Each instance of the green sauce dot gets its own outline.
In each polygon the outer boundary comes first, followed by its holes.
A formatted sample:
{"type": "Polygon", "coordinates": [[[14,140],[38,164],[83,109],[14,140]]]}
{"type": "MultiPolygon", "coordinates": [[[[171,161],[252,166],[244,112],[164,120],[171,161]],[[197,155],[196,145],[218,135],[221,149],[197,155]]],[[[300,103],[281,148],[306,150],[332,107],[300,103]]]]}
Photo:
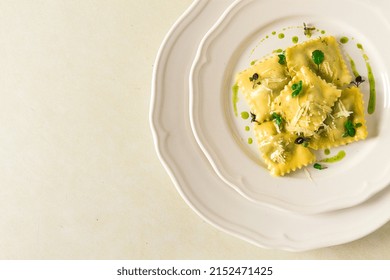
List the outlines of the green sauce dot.
{"type": "Polygon", "coordinates": [[[325,149],[324,152],[325,155],[329,155],[330,154],[330,150],[329,149],[325,149]]]}
{"type": "Polygon", "coordinates": [[[340,42],[343,44],[345,44],[350,40],[346,37],[342,37],[341,39],[340,37],[340,42]]]}
{"type": "Polygon", "coordinates": [[[248,119],[249,117],[249,113],[244,111],[245,112],[241,112],[241,117],[244,119],[248,119]]]}
{"type": "Polygon", "coordinates": [[[292,37],[292,41],[294,44],[298,43],[298,39],[299,40],[297,36],[293,36],[295,37],[292,37]]]}
{"type": "Polygon", "coordinates": [[[278,36],[279,39],[282,39],[286,36],[282,33],[279,33],[278,36]]]}
{"type": "Polygon", "coordinates": [[[325,34],[327,32],[325,30],[321,30],[321,34],[325,34]]]}
{"type": "Polygon", "coordinates": [[[357,46],[357,48],[363,50],[363,48],[362,44],[358,43],[357,46]]]}
{"type": "Polygon", "coordinates": [[[248,131],[250,130],[250,127],[249,126],[245,126],[245,130],[248,131]]]}
{"type": "Polygon", "coordinates": [[[253,143],[253,139],[252,138],[248,138],[248,144],[252,144],[253,143]]]}
{"type": "Polygon", "coordinates": [[[276,33],[276,31],[274,31],[273,30],[272,35],[275,35],[276,33]]]}

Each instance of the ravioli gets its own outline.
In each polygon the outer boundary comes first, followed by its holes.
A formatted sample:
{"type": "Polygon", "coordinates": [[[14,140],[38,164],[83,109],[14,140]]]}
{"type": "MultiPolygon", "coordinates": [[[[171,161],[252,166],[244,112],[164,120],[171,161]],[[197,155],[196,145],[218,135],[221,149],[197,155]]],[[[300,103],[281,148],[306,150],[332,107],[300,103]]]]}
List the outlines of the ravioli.
{"type": "Polygon", "coordinates": [[[364,114],[362,93],[357,86],[351,86],[352,77],[342,56],[340,48],[334,36],[322,37],[289,47],[285,51],[285,61],[279,61],[278,54],[256,63],[236,76],[236,84],[244,96],[254,116],[252,120],[259,153],[271,174],[275,176],[282,176],[315,162],[316,158],[314,150],[336,147],[365,139],[368,134],[364,114]],[[321,54],[320,59],[313,54],[321,54]]]}
{"type": "Polygon", "coordinates": [[[315,137],[310,142],[310,147],[314,149],[322,149],[335,147],[346,144],[365,139],[368,135],[366,122],[364,117],[363,96],[359,88],[355,87],[343,89],[341,96],[334,106],[332,113],[327,118],[315,137]],[[356,134],[352,136],[347,134],[346,127],[346,123],[349,121],[353,126],[356,134]]]}
{"type": "Polygon", "coordinates": [[[329,83],[335,84],[338,88],[351,83],[352,77],[343,57],[339,46],[336,39],[331,36],[327,36],[307,41],[303,43],[295,45],[286,49],[286,58],[287,66],[292,76],[296,74],[301,68],[303,66],[309,67],[314,72],[329,83]],[[324,61],[318,65],[313,62],[312,55],[314,50],[319,50],[323,52],[324,56],[324,61]]]}
{"type": "Polygon", "coordinates": [[[279,94],[286,84],[291,80],[287,70],[286,64],[279,64],[279,56],[275,55],[267,59],[256,63],[254,65],[238,74],[236,80],[237,85],[245,97],[246,100],[249,105],[250,109],[256,116],[257,121],[262,122],[270,118],[270,110],[272,102],[279,94]]]}
{"type": "Polygon", "coordinates": [[[275,100],[273,106],[273,110],[281,115],[286,121],[286,129],[290,132],[307,137],[313,136],[329,114],[332,112],[332,107],[341,94],[341,90],[332,85],[327,83],[315,74],[307,67],[303,66],[300,70],[296,72],[294,77],[281,93],[275,100]],[[294,83],[296,85],[301,83],[302,88],[298,95],[294,97],[293,94],[294,83]]]}
{"type": "Polygon", "coordinates": [[[255,124],[254,129],[260,152],[271,174],[275,176],[282,176],[293,171],[294,171],[314,162],[316,158],[313,152],[311,152],[308,148],[301,145],[296,145],[295,140],[297,136],[288,132],[280,132],[276,124],[272,121],[268,121],[261,124],[255,124]]]}

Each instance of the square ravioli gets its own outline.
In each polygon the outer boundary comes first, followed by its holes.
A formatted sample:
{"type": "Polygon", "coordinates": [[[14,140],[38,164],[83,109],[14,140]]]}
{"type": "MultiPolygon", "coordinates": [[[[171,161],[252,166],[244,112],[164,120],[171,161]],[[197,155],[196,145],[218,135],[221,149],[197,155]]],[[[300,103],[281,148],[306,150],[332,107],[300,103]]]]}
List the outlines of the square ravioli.
{"type": "Polygon", "coordinates": [[[284,176],[284,175],[308,165],[314,162],[317,159],[311,150],[304,146],[300,145],[294,143],[297,136],[288,132],[281,132],[274,121],[267,121],[261,124],[255,123],[254,126],[254,130],[258,144],[259,151],[271,174],[275,176],[284,176]]]}
{"type": "Polygon", "coordinates": [[[368,135],[366,123],[364,116],[363,97],[358,87],[351,87],[343,90],[341,96],[334,106],[331,114],[327,118],[324,123],[320,128],[317,135],[311,140],[309,146],[314,149],[322,149],[335,147],[357,141],[365,139],[368,135]]]}
{"type": "Polygon", "coordinates": [[[262,122],[269,119],[271,105],[273,101],[284,87],[290,80],[286,65],[286,63],[279,63],[279,59],[278,55],[273,55],[273,56],[265,60],[257,62],[249,68],[239,73],[236,78],[236,83],[239,89],[243,94],[251,110],[256,116],[257,121],[262,122]]]}
{"type": "Polygon", "coordinates": [[[276,112],[282,116],[286,123],[285,130],[302,136],[309,137],[313,136],[323,123],[326,118],[332,111],[332,107],[341,94],[341,91],[334,86],[326,82],[316,75],[307,67],[303,66],[296,73],[294,77],[275,100],[271,111],[276,112]]]}
{"type": "Polygon", "coordinates": [[[329,83],[335,84],[338,88],[351,83],[352,77],[343,57],[337,41],[334,37],[330,36],[327,37],[322,37],[305,42],[301,44],[295,45],[286,49],[286,57],[287,65],[292,75],[300,70],[302,66],[308,67],[314,72],[329,83]],[[318,61],[317,65],[313,59],[313,52],[317,50],[321,51],[323,55],[323,60],[318,61]]]}

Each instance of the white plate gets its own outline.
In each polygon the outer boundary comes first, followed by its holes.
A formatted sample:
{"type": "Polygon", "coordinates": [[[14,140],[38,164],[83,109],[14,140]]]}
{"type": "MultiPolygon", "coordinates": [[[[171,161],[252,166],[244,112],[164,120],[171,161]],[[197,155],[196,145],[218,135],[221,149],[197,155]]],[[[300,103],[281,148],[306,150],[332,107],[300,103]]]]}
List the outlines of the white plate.
{"type": "Polygon", "coordinates": [[[173,27],[162,44],[155,63],[152,86],[152,97],[150,111],[150,121],[156,148],[160,159],[165,167],[178,191],[191,208],[205,220],[216,227],[230,234],[262,247],[295,251],[301,251],[344,243],[360,238],[375,230],[388,221],[390,214],[390,188],[360,205],[349,209],[318,215],[301,215],[278,210],[251,202],[226,185],[215,173],[199,147],[190,128],[188,104],[188,79],[190,66],[194,58],[197,46],[206,32],[231,2],[227,0],[211,1],[201,0],[195,2],[173,27]]]}
{"type": "MultiPolygon", "coordinates": [[[[353,206],[367,199],[388,185],[390,181],[390,132],[387,125],[390,121],[389,94],[389,71],[390,59],[386,34],[390,34],[390,24],[388,19],[377,13],[378,6],[369,6],[367,1],[356,2],[351,6],[351,2],[338,0],[326,1],[318,0],[312,1],[296,0],[292,6],[289,1],[283,0],[268,1],[242,0],[234,3],[220,20],[207,34],[201,43],[190,76],[190,91],[191,95],[190,116],[192,126],[199,144],[219,176],[229,185],[250,200],[301,213],[312,214],[353,206]],[[377,98],[377,107],[375,113],[366,116],[369,130],[369,139],[331,150],[333,156],[340,150],[346,151],[346,157],[341,161],[328,166],[328,169],[320,171],[313,168],[308,169],[310,176],[303,170],[279,178],[271,176],[258,155],[255,142],[249,146],[247,138],[256,139],[251,133],[245,130],[245,126],[251,126],[250,119],[243,120],[240,116],[241,111],[250,112],[243,97],[239,99],[237,117],[233,109],[232,90],[235,74],[249,67],[251,61],[261,58],[275,50],[293,45],[292,39],[295,35],[301,41],[308,40],[304,34],[303,21],[317,28],[311,39],[327,35],[332,35],[339,39],[346,36],[350,41],[341,47],[355,62],[359,73],[367,80],[367,70],[362,51],[356,44],[363,46],[375,75],[377,98]],[[362,21],[362,14],[371,21],[362,21]],[[280,39],[278,34],[283,34],[284,38],[280,39]],[[344,15],[348,10],[348,18],[344,15]]],[[[365,104],[368,104],[369,86],[368,81],[360,86],[365,94],[365,104]]],[[[329,157],[321,151],[316,154],[318,159],[329,157]]],[[[388,12],[390,6],[385,4],[388,12]]]]}

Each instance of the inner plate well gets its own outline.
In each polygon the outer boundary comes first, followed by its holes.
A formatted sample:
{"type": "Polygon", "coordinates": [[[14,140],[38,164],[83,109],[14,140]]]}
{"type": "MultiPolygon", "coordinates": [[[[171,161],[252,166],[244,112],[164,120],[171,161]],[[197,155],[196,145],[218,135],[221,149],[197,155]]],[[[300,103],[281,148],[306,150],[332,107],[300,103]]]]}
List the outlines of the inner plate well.
{"type": "MultiPolygon", "coordinates": [[[[228,184],[250,200],[271,205],[280,208],[306,213],[316,213],[348,207],[363,201],[388,185],[390,165],[385,157],[390,151],[386,144],[390,139],[390,135],[384,128],[384,123],[389,120],[388,87],[388,71],[385,66],[390,61],[385,49],[385,37],[380,35],[389,33],[387,20],[375,15],[375,11],[363,4],[355,4],[353,9],[364,9],[368,16],[373,19],[369,27],[350,10],[348,18],[341,12],[329,11],[329,3],[323,4],[317,1],[288,6],[288,1],[279,1],[275,2],[246,0],[238,2],[230,8],[203,40],[193,66],[190,79],[191,93],[190,115],[192,128],[199,144],[218,175],[228,184]],[[375,113],[366,116],[369,133],[368,139],[332,150],[330,155],[324,155],[323,151],[318,151],[317,155],[318,159],[336,155],[340,149],[346,151],[346,156],[342,161],[329,165],[329,169],[320,171],[312,168],[308,168],[280,178],[272,177],[259,156],[249,119],[242,119],[241,112],[250,112],[243,97],[238,94],[238,102],[234,102],[232,90],[235,74],[249,67],[252,61],[294,44],[296,39],[299,43],[309,39],[304,34],[303,23],[316,28],[312,33],[311,39],[321,36],[331,35],[344,42],[340,44],[349,65],[349,55],[355,63],[357,71],[367,80],[367,61],[373,69],[377,96],[375,113]],[[270,10],[277,10],[279,13],[266,13],[270,10]]],[[[368,103],[369,83],[366,82],[360,86],[365,98],[365,107],[368,103]]]]}

